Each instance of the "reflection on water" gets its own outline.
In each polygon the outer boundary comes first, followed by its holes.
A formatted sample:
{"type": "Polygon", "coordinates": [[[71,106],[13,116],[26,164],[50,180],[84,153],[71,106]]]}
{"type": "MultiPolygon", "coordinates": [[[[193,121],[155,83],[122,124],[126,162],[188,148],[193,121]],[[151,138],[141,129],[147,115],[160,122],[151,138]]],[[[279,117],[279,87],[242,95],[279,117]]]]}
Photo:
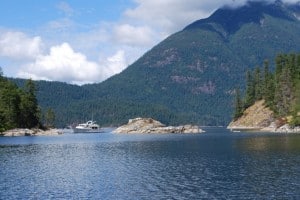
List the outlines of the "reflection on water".
{"type": "Polygon", "coordinates": [[[268,134],[267,136],[258,136],[243,138],[235,141],[235,144],[238,150],[244,155],[243,162],[244,162],[243,169],[247,174],[244,183],[250,186],[255,193],[262,197],[267,197],[273,199],[300,199],[300,166],[299,168],[300,160],[300,135],[272,135],[268,134]]]}
{"type": "Polygon", "coordinates": [[[0,138],[0,199],[300,199],[300,135],[293,135],[247,134],[243,133],[233,134],[224,129],[209,128],[205,134],[193,135],[115,135],[110,133],[98,134],[67,134],[60,137],[40,137],[0,138]]]}
{"type": "Polygon", "coordinates": [[[298,135],[269,135],[267,136],[258,136],[244,139],[240,140],[237,141],[237,144],[240,149],[252,151],[279,151],[281,152],[286,151],[291,152],[295,151],[296,152],[300,152],[300,136],[298,135]]]}

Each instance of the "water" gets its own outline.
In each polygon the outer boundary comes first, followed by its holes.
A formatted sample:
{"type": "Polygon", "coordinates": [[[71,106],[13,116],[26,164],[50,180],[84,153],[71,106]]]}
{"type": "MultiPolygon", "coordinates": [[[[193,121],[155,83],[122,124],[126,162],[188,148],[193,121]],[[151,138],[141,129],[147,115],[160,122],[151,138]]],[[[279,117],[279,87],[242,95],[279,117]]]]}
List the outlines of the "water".
{"type": "Polygon", "coordinates": [[[271,199],[300,199],[300,135],[241,133],[231,133],[221,128],[208,128],[206,133],[197,135],[115,135],[111,133],[91,134],[66,134],[61,136],[45,137],[16,137],[10,138],[0,137],[0,199],[131,199],[271,199]]]}

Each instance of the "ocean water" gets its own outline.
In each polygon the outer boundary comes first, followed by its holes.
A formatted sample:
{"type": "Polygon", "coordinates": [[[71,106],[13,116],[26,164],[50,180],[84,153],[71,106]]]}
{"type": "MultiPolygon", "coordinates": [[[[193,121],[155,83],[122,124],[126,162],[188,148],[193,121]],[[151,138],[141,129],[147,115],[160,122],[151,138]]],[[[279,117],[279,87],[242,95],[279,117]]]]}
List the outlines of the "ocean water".
{"type": "Polygon", "coordinates": [[[222,128],[204,128],[207,132],[203,134],[181,135],[168,134],[164,135],[116,135],[109,132],[94,134],[66,134],[59,136],[31,137],[0,137],[0,199],[126,199],[130,200],[137,199],[300,199],[300,135],[273,134],[263,133],[231,133],[227,130],[222,128]]]}

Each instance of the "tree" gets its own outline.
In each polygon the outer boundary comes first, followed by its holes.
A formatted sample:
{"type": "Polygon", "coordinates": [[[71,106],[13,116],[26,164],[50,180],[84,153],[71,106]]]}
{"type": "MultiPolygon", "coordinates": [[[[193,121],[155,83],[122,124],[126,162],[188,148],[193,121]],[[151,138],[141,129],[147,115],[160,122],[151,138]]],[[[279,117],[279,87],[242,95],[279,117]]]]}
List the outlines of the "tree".
{"type": "Polygon", "coordinates": [[[40,123],[38,103],[34,93],[36,89],[33,81],[31,80],[27,81],[24,91],[17,87],[17,85],[13,83],[4,77],[0,76],[0,131],[4,131],[8,129],[17,128],[28,128],[39,127],[41,123],[40,123]]]}
{"type": "Polygon", "coordinates": [[[238,119],[241,115],[242,117],[243,111],[243,105],[240,93],[240,89],[238,88],[236,89],[235,90],[235,107],[234,116],[234,120],[238,119]]]}
{"type": "Polygon", "coordinates": [[[36,88],[34,83],[31,79],[26,82],[24,92],[22,95],[21,109],[22,111],[22,118],[23,120],[20,125],[25,128],[31,128],[40,126],[39,111],[37,100],[35,94],[36,88]]]}
{"type": "Polygon", "coordinates": [[[270,61],[266,60],[264,62],[263,80],[263,92],[262,97],[265,101],[265,103],[268,107],[272,108],[273,107],[274,99],[275,86],[274,83],[274,78],[273,74],[269,71],[269,62],[270,61]]]}
{"type": "Polygon", "coordinates": [[[251,106],[255,101],[255,88],[254,79],[252,74],[251,71],[248,70],[246,74],[246,82],[247,80],[246,86],[245,99],[244,103],[244,107],[245,109],[251,106]]]}
{"type": "Polygon", "coordinates": [[[253,86],[255,91],[254,93],[254,97],[255,101],[260,100],[262,99],[263,93],[263,84],[261,76],[260,68],[258,67],[256,67],[254,71],[254,81],[253,79],[254,83],[253,82],[254,86],[253,86]]]}
{"type": "MultiPolygon", "coordinates": [[[[291,54],[287,55],[283,54],[277,56],[276,61],[276,65],[275,72],[271,73],[269,70],[269,65],[268,61],[264,61],[263,75],[257,67],[253,72],[247,71],[247,77],[246,90],[244,98],[245,104],[244,108],[248,108],[249,106],[253,105],[256,100],[263,98],[267,106],[275,113],[276,117],[283,117],[292,116],[291,125],[300,125],[300,54],[291,54]]],[[[236,99],[236,108],[234,117],[239,116],[239,101],[240,100],[236,99]]]]}
{"type": "Polygon", "coordinates": [[[268,93],[268,84],[270,76],[269,65],[269,61],[267,60],[264,61],[263,70],[263,95],[262,93],[263,98],[267,98],[266,97],[268,93]]]}
{"type": "Polygon", "coordinates": [[[20,117],[20,102],[21,100],[20,95],[20,91],[15,84],[12,83],[4,79],[0,81],[0,110],[1,126],[3,129],[7,129],[17,127],[20,117]]]}
{"type": "Polygon", "coordinates": [[[45,114],[45,126],[48,127],[53,127],[54,125],[55,118],[55,114],[53,110],[51,108],[47,109],[47,110],[45,114]]]}
{"type": "Polygon", "coordinates": [[[296,64],[296,75],[297,73],[296,79],[299,80],[300,80],[300,54],[298,54],[296,64]]]}
{"type": "Polygon", "coordinates": [[[292,102],[294,99],[294,88],[292,70],[291,63],[288,59],[288,56],[282,57],[284,56],[280,56],[282,62],[277,66],[276,67],[276,82],[274,98],[274,110],[279,116],[283,116],[287,115],[290,111],[291,106],[292,102]],[[284,63],[284,65],[280,64],[284,63]],[[280,70],[277,69],[279,68],[280,70]]]}

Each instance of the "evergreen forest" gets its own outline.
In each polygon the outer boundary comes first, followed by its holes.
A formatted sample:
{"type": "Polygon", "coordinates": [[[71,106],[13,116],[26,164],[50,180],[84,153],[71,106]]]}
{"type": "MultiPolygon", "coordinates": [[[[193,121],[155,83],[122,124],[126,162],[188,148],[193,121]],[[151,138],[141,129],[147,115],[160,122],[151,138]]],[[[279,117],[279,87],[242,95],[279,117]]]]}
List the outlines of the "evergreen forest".
{"type": "Polygon", "coordinates": [[[235,109],[234,116],[235,120],[242,116],[245,109],[249,107],[259,100],[265,100],[265,105],[272,110],[277,118],[289,118],[288,123],[293,126],[300,125],[300,54],[291,54],[281,54],[276,57],[275,62],[275,71],[270,73],[269,62],[265,61],[262,67],[257,67],[253,70],[246,73],[246,88],[244,97],[241,97],[241,93],[239,88],[236,89],[235,109]]]}
{"type": "Polygon", "coordinates": [[[35,83],[31,80],[27,80],[25,85],[23,89],[19,88],[16,84],[3,77],[2,69],[0,67],[0,132],[10,129],[15,128],[41,128],[40,115],[40,108],[39,110],[37,99],[35,95],[36,89],[35,83]]]}

